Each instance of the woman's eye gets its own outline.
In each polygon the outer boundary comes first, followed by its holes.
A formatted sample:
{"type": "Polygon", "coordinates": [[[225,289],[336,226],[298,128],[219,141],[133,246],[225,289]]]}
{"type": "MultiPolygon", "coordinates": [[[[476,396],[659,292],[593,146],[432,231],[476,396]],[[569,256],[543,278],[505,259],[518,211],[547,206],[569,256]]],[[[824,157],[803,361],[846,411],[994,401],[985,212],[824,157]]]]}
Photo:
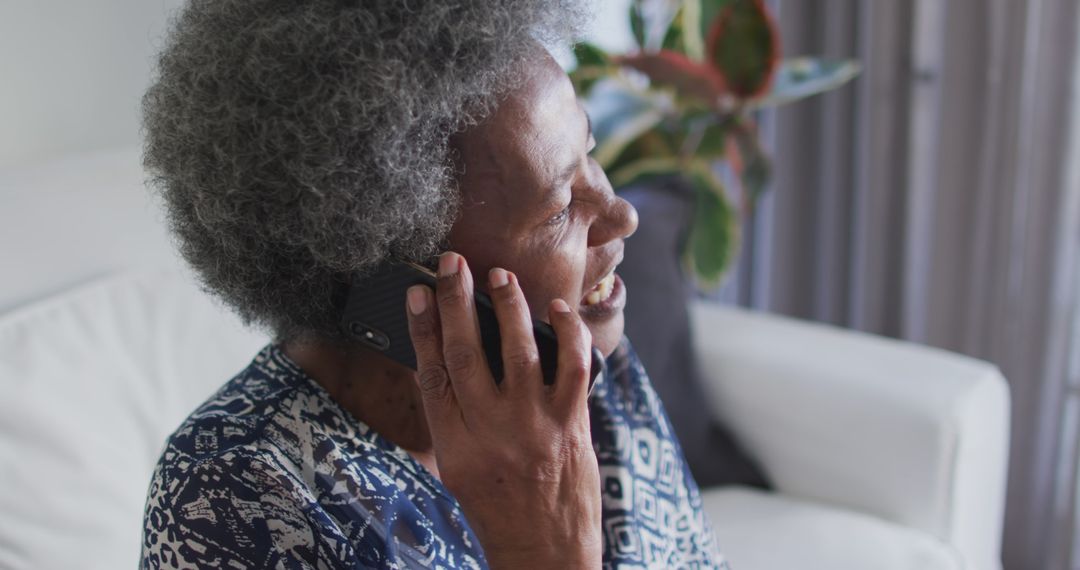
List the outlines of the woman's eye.
{"type": "Polygon", "coordinates": [[[547,225],[552,226],[560,225],[562,223],[569,217],[570,209],[569,203],[564,209],[552,217],[547,221],[547,225]]]}

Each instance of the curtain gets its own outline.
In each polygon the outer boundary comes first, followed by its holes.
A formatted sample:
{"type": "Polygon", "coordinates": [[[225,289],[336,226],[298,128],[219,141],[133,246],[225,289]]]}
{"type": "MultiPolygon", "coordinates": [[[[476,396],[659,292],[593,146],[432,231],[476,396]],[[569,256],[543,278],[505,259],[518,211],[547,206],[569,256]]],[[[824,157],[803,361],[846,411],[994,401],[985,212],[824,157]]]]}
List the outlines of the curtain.
{"type": "Polygon", "coordinates": [[[914,0],[903,2],[864,0],[774,0],[787,55],[808,54],[858,58],[865,69],[859,80],[839,91],[762,116],[759,122],[777,165],[772,187],[743,226],[743,257],[719,296],[743,305],[942,347],[996,363],[1011,383],[1013,421],[1003,559],[1008,570],[1080,568],[1077,482],[1080,442],[1080,61],[1076,56],[1080,11],[1075,0],[914,0]]]}

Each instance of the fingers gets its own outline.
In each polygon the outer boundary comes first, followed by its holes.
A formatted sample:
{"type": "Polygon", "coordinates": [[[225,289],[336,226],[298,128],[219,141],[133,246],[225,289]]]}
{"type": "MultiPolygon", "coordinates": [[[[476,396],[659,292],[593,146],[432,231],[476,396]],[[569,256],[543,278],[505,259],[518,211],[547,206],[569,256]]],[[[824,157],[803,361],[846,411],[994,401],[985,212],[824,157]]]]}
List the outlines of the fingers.
{"type": "Polygon", "coordinates": [[[451,380],[456,395],[466,414],[473,405],[480,407],[481,412],[491,404],[497,391],[483,351],[473,292],[472,278],[464,258],[452,251],[440,256],[436,296],[441,329],[442,349],[442,360],[451,380]]]}
{"type": "Polygon", "coordinates": [[[538,350],[533,334],[532,320],[526,300],[518,284],[516,276],[500,268],[494,268],[489,273],[489,289],[499,326],[504,373],[504,377],[499,391],[503,393],[540,393],[543,389],[542,375],[538,350]]]}
{"type": "Polygon", "coordinates": [[[417,374],[426,417],[433,433],[447,433],[455,422],[460,422],[461,414],[451,381],[443,362],[440,325],[438,312],[432,291],[425,285],[415,285],[407,290],[407,310],[409,331],[417,361],[417,374]]]}
{"type": "Polygon", "coordinates": [[[524,296],[514,275],[500,268],[493,269],[489,274],[490,297],[499,323],[504,374],[501,388],[495,384],[484,354],[476,310],[472,277],[464,258],[449,251],[440,258],[436,293],[420,285],[409,290],[410,331],[417,357],[418,374],[426,405],[431,402],[432,412],[429,420],[433,426],[455,421],[461,423],[461,418],[485,416],[498,402],[498,394],[548,394],[547,400],[557,408],[587,413],[587,397],[591,368],[591,335],[579,316],[571,311],[564,301],[557,299],[549,306],[549,319],[558,340],[557,374],[554,387],[544,387],[539,354],[534,336],[532,319],[524,296]]]}
{"type": "Polygon", "coordinates": [[[588,386],[591,373],[591,333],[576,313],[572,312],[566,303],[560,299],[555,299],[550,303],[548,311],[550,323],[555,331],[558,343],[557,373],[553,398],[558,408],[566,407],[575,408],[587,412],[587,404],[588,386]]]}

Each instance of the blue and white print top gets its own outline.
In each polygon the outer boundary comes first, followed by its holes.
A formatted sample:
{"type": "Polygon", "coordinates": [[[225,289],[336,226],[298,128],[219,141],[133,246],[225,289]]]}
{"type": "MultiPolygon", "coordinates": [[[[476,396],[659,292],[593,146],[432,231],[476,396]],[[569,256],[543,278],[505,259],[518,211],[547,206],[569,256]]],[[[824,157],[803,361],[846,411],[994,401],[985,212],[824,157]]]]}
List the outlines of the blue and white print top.
{"type": "MultiPolygon", "coordinates": [[[[487,569],[483,551],[452,494],[417,461],[342,408],[275,345],[269,345],[240,373],[203,404],[170,437],[153,475],[145,510],[141,568],[315,568],[320,569],[403,568],[487,569]]],[[[625,336],[590,398],[592,434],[601,474],[605,569],[728,568],[704,514],[699,494],[665,412],[625,336]]]]}

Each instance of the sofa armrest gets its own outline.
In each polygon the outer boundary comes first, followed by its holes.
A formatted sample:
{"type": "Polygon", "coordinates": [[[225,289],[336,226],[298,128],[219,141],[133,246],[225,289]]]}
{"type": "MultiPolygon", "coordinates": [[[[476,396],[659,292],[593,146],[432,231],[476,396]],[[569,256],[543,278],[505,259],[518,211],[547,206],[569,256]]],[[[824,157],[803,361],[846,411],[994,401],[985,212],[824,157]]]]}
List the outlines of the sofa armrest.
{"type": "Polygon", "coordinates": [[[691,310],[696,348],[712,409],[760,462],[780,493],[854,509],[930,533],[956,548],[971,568],[999,568],[1009,430],[1009,399],[1006,381],[994,365],[934,348],[698,301],[691,310]]]}

